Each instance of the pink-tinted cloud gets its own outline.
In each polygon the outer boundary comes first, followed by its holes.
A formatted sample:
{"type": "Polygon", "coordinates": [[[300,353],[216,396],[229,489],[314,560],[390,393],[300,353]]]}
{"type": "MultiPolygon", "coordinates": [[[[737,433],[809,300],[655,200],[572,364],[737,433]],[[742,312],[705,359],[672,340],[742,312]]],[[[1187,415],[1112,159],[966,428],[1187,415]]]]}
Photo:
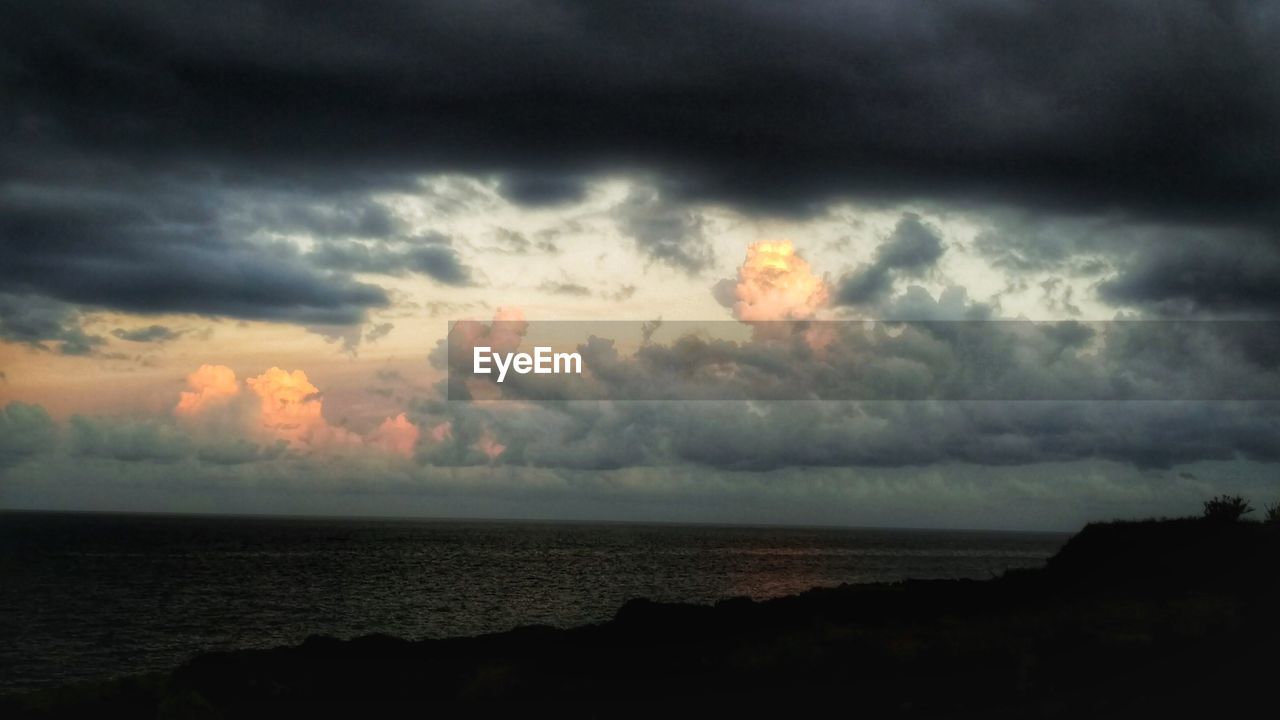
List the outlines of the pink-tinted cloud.
{"type": "Polygon", "coordinates": [[[428,437],[433,444],[437,444],[445,442],[453,438],[453,430],[451,421],[444,421],[431,427],[428,432],[428,437]]]}
{"type": "Polygon", "coordinates": [[[386,418],[370,438],[370,445],[407,457],[412,457],[420,436],[420,430],[415,424],[408,420],[405,413],[401,413],[393,418],[386,418]]]}
{"type": "Polygon", "coordinates": [[[486,456],[492,461],[501,456],[506,449],[505,445],[498,441],[496,437],[486,429],[479,439],[474,443],[473,447],[486,456]]]}

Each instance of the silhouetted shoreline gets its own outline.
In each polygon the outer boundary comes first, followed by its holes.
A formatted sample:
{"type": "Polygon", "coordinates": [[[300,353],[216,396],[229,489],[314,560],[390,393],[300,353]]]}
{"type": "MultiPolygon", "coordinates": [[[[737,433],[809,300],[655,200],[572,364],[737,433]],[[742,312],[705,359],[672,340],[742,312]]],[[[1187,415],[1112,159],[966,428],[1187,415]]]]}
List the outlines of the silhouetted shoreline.
{"type": "Polygon", "coordinates": [[[573,716],[797,713],[835,707],[869,717],[1104,717],[1235,713],[1272,704],[1265,692],[1277,668],[1280,524],[1181,519],[1091,524],[1076,535],[1040,570],[1017,570],[987,581],[946,580],[845,586],[760,602],[730,598],[711,607],[632,600],[610,622],[565,630],[534,626],[481,637],[412,641],[376,635],[347,641],[315,637],[296,647],[204,654],[173,671],[0,698],[0,714],[9,717],[275,717],[524,712],[543,710],[573,716]]]}

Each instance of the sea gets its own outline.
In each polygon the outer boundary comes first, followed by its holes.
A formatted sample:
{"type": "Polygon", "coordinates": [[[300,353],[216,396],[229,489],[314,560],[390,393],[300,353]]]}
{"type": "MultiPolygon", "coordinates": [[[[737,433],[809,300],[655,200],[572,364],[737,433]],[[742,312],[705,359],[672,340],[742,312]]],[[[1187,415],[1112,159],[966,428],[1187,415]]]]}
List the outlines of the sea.
{"type": "Polygon", "coordinates": [[[0,693],[172,668],[201,652],[297,644],[314,633],[344,638],[380,633],[409,638],[434,638],[492,633],[531,623],[567,627],[608,620],[631,597],[702,604],[737,595],[762,599],[798,593],[817,586],[944,578],[990,578],[1012,568],[1038,567],[1066,541],[1065,534],[965,531],[811,528],[614,523],[247,517],[21,512],[0,512],[0,693]]]}

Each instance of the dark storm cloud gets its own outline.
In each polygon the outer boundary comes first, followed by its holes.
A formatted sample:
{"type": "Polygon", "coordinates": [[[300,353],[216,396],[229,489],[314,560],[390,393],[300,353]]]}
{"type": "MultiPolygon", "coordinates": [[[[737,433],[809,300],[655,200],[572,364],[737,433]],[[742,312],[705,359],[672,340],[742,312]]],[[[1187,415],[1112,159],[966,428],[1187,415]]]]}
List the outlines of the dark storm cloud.
{"type": "Polygon", "coordinates": [[[1280,277],[1280,243],[1273,231],[1245,226],[1209,226],[1186,224],[1120,222],[1109,218],[1069,219],[1006,217],[996,212],[992,227],[976,236],[974,248],[992,264],[1018,275],[1048,273],[1050,277],[1039,282],[1046,305],[1079,314],[1071,302],[1078,298],[1062,278],[1077,278],[1091,283],[1098,299],[1110,305],[1136,309],[1155,317],[1280,318],[1280,294],[1274,278],[1280,277]]]}
{"type": "Polygon", "coordinates": [[[362,3],[231,2],[213,5],[40,3],[9,5],[2,19],[9,152],[54,148],[157,165],[179,161],[255,170],[279,176],[444,169],[499,173],[516,200],[547,202],[574,197],[574,177],[624,167],[660,172],[674,194],[794,208],[846,192],[889,197],[981,196],[1063,207],[1118,207],[1176,215],[1275,219],[1276,187],[1280,186],[1280,18],[1273,3],[1097,0],[1081,3],[884,3],[649,2],[389,2],[362,3]]]}
{"type": "Polygon", "coordinates": [[[501,177],[497,187],[498,192],[505,198],[514,203],[536,207],[561,205],[579,202],[585,198],[587,193],[587,184],[584,178],[552,173],[513,172],[501,177]]]}
{"type": "Polygon", "coordinates": [[[1233,243],[1194,241],[1172,242],[1135,256],[1118,277],[1103,282],[1099,288],[1100,297],[1114,304],[1140,306],[1161,315],[1182,316],[1199,311],[1220,315],[1248,315],[1274,317],[1280,314],[1280,247],[1259,237],[1233,243]]]}
{"type": "Polygon", "coordinates": [[[254,319],[331,324],[358,323],[367,308],[387,305],[387,294],[377,286],[354,281],[348,275],[318,272],[290,244],[252,241],[236,229],[237,218],[226,216],[217,190],[170,179],[169,183],[121,172],[100,178],[66,178],[57,186],[31,186],[13,180],[0,187],[0,284],[11,292],[140,313],[182,312],[254,319]]]}
{"type": "Polygon", "coordinates": [[[28,296],[0,293],[0,340],[19,342],[43,349],[48,349],[44,342],[58,342],[58,352],[67,355],[85,355],[91,353],[94,348],[105,343],[104,338],[86,333],[80,326],[80,314],[72,305],[59,301],[37,296],[28,296]]]}
{"type": "Polygon", "coordinates": [[[894,276],[919,277],[936,263],[945,250],[936,230],[923,224],[917,214],[907,212],[898,222],[892,234],[877,248],[874,261],[841,278],[837,290],[837,304],[856,305],[868,304],[885,300],[892,291],[894,276]]]}

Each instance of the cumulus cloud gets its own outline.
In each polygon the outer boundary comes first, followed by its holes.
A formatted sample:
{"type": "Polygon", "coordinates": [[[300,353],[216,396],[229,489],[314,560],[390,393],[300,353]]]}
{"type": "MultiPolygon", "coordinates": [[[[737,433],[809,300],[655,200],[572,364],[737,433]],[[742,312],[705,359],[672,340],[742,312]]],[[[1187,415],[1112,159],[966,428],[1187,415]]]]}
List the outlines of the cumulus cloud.
{"type": "Polygon", "coordinates": [[[870,305],[887,300],[892,291],[894,280],[898,277],[918,277],[934,265],[943,254],[944,248],[937,231],[929,227],[915,213],[905,213],[901,218],[888,238],[878,246],[873,263],[862,265],[855,271],[841,278],[836,296],[839,303],[846,305],[870,305]]]}
{"type": "Polygon", "coordinates": [[[186,381],[189,389],[180,393],[179,400],[173,411],[180,416],[192,416],[203,412],[213,407],[225,404],[240,394],[240,387],[233,370],[227,366],[205,364],[187,376],[186,381]]]}
{"type": "MultiPolygon", "coordinates": [[[[371,437],[370,443],[391,452],[408,457],[413,456],[420,436],[419,428],[409,420],[403,412],[395,417],[384,420],[371,437]]],[[[431,435],[434,440],[437,435],[431,435]]]]}
{"type": "Polygon", "coordinates": [[[734,292],[733,317],[745,322],[805,319],[813,318],[828,302],[829,293],[826,281],[812,272],[808,263],[797,253],[790,240],[755,242],[748,247],[746,259],[739,268],[734,292]]]}
{"type": "Polygon", "coordinates": [[[242,393],[242,387],[231,367],[205,364],[187,377],[189,389],[181,393],[172,414],[182,421],[185,433],[198,440],[200,457],[210,462],[233,464],[269,459],[285,449],[301,452],[329,452],[365,447],[410,456],[418,440],[419,430],[403,413],[386,419],[367,438],[345,428],[331,424],[324,416],[323,395],[303,370],[286,371],[275,366],[243,382],[251,394],[242,393]]]}
{"type": "Polygon", "coordinates": [[[330,425],[323,415],[320,390],[310,382],[305,372],[299,369],[289,372],[273,366],[260,375],[247,379],[246,384],[260,399],[259,426],[295,447],[357,446],[361,441],[359,437],[346,429],[330,425]]]}

